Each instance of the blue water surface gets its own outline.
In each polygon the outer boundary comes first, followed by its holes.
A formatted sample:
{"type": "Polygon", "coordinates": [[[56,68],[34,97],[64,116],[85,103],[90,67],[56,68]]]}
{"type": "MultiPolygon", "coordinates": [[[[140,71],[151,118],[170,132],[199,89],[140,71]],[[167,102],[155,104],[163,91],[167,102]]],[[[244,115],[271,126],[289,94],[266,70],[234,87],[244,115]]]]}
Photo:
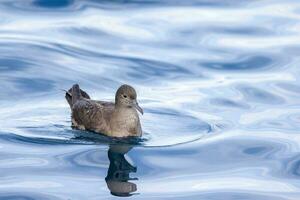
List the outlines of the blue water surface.
{"type": "Polygon", "coordinates": [[[298,200],[300,196],[300,44],[300,1],[290,0],[181,0],[0,0],[0,178],[0,199],[62,199],[113,199],[126,196],[133,199],[186,199],[209,200],[298,200]],[[70,110],[61,89],[68,89],[76,82],[95,99],[113,100],[116,89],[124,83],[134,86],[138,93],[138,100],[146,113],[141,117],[144,134],[143,139],[126,141],[113,140],[97,134],[73,130],[70,126],[70,110]]]}

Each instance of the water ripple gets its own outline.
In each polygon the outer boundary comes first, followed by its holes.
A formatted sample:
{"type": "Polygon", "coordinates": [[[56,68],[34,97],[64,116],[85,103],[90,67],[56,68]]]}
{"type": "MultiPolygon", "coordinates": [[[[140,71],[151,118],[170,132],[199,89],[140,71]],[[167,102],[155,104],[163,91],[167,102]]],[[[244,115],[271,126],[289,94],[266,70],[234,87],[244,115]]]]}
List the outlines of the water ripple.
{"type": "Polygon", "coordinates": [[[189,0],[185,1],[157,0],[110,1],[80,0],[1,0],[0,5],[0,100],[0,199],[100,199],[112,199],[116,196],[131,196],[138,199],[248,199],[297,200],[300,194],[299,175],[300,171],[299,152],[300,138],[298,132],[300,125],[299,83],[300,5],[298,1],[286,0],[253,1],[221,0],[189,0]],[[144,134],[140,140],[129,138],[122,140],[84,131],[72,130],[69,107],[65,101],[63,89],[67,89],[76,82],[94,99],[114,100],[114,91],[125,82],[136,87],[139,102],[146,113],[141,117],[144,134]]]}

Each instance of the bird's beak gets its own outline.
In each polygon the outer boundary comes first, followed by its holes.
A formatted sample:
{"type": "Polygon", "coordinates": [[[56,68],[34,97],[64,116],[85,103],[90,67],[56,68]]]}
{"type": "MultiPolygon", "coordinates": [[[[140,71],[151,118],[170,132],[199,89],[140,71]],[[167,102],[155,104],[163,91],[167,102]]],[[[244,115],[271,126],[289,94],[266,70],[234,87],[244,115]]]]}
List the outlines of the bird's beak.
{"type": "Polygon", "coordinates": [[[143,116],[143,112],[144,113],[142,108],[140,107],[136,101],[134,102],[134,106],[143,116]]]}

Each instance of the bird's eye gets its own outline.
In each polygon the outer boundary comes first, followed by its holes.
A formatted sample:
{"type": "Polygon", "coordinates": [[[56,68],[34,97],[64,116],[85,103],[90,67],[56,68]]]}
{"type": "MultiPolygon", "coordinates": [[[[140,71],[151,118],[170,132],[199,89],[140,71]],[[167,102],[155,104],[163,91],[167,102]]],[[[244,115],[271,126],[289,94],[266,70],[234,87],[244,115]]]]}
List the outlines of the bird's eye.
{"type": "Polygon", "coordinates": [[[124,98],[127,98],[127,95],[123,95],[124,98]]]}

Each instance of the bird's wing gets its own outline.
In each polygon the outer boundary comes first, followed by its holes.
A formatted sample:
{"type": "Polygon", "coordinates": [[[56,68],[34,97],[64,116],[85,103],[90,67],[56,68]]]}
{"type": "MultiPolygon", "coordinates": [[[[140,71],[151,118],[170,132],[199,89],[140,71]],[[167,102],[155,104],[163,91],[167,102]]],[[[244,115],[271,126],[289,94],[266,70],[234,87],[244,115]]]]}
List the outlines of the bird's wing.
{"type": "Polygon", "coordinates": [[[92,100],[86,99],[82,99],[78,101],[72,106],[72,117],[78,125],[84,126],[87,130],[108,132],[107,131],[109,130],[108,120],[110,116],[110,114],[104,106],[92,100]]]}
{"type": "Polygon", "coordinates": [[[115,105],[113,102],[101,101],[97,100],[93,100],[94,102],[101,105],[102,106],[113,109],[115,105]]]}

